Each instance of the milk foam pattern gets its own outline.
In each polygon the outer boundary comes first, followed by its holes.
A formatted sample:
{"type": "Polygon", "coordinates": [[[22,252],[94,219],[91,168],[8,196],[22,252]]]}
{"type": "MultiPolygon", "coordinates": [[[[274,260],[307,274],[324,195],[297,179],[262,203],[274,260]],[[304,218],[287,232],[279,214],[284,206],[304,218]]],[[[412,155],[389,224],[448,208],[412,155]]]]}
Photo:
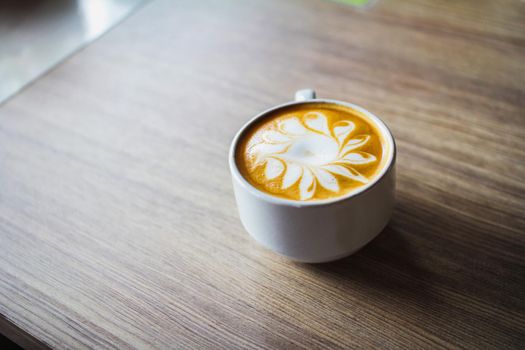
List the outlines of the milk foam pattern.
{"type": "Polygon", "coordinates": [[[340,183],[335,175],[365,184],[370,180],[355,169],[355,165],[369,164],[377,160],[375,156],[367,152],[359,151],[370,139],[370,135],[363,134],[352,136],[355,126],[353,122],[345,120],[336,122],[329,126],[328,119],[323,113],[315,111],[304,114],[303,118],[293,117],[278,122],[277,130],[266,130],[262,136],[262,142],[254,145],[250,151],[256,158],[255,165],[264,165],[264,176],[269,180],[277,179],[281,176],[280,185],[283,190],[298,184],[300,200],[307,200],[313,197],[316,191],[317,184],[328,190],[336,193],[340,191],[340,183]]]}

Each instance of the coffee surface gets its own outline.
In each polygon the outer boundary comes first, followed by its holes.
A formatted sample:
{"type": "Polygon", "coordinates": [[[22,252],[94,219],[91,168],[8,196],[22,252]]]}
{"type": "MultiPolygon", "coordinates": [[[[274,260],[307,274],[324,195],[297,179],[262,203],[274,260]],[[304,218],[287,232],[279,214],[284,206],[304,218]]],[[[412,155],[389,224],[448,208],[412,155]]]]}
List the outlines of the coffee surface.
{"type": "Polygon", "coordinates": [[[269,194],[288,199],[306,201],[334,198],[345,195],[372,181],[384,165],[385,143],[376,126],[363,114],[351,108],[329,103],[309,103],[295,106],[289,106],[271,113],[248,128],[242,135],[235,152],[236,163],[243,177],[256,188],[269,194]]]}

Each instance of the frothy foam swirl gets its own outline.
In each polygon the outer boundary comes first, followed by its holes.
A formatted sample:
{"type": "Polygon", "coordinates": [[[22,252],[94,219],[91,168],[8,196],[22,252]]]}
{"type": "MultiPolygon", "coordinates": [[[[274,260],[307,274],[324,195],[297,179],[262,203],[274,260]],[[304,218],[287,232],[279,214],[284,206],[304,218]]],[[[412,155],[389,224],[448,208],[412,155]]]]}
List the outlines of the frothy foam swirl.
{"type": "Polygon", "coordinates": [[[256,182],[263,185],[267,192],[279,194],[293,199],[304,200],[314,199],[319,192],[325,192],[324,197],[341,195],[350,187],[358,187],[369,182],[370,178],[359,170],[379,162],[377,156],[362,149],[370,143],[372,135],[365,133],[356,133],[356,128],[363,131],[363,127],[357,128],[355,121],[327,117],[327,112],[318,110],[304,112],[302,116],[294,115],[274,121],[275,126],[262,129],[247,144],[245,157],[248,161],[247,168],[249,175],[256,182]]]}

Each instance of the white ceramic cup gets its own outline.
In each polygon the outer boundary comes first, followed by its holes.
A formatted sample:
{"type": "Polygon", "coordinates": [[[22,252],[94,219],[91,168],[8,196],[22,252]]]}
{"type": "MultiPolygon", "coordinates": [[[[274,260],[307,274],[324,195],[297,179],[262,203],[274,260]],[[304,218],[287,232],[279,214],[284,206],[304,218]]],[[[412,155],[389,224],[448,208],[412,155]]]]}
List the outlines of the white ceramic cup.
{"type": "Polygon", "coordinates": [[[251,236],[264,246],[295,261],[314,263],[326,262],[342,258],[352,254],[368,243],[382,231],[390,219],[395,200],[395,169],[396,151],[394,139],[388,128],[378,117],[358,106],[349,103],[327,99],[316,99],[314,90],[307,89],[296,92],[295,101],[279,105],[260,113],[241,128],[232,141],[229,157],[229,165],[233,180],[233,187],[241,221],[251,236]],[[279,109],[287,106],[323,102],[349,107],[362,113],[382,133],[386,160],[382,169],[370,182],[343,196],[325,200],[316,200],[307,202],[280,198],[261,191],[250,184],[242,175],[237,166],[235,158],[236,148],[245,131],[256,121],[279,109]]]}

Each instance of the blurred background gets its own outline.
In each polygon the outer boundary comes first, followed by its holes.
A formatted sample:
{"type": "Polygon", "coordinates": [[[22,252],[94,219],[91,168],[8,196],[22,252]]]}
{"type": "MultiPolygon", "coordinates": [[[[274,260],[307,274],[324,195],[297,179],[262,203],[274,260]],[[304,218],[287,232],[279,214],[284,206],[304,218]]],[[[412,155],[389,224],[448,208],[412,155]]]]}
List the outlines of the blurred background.
{"type": "Polygon", "coordinates": [[[5,0],[0,2],[0,103],[8,98],[33,80],[53,67],[67,57],[104,33],[142,5],[147,0],[5,0]]]}

